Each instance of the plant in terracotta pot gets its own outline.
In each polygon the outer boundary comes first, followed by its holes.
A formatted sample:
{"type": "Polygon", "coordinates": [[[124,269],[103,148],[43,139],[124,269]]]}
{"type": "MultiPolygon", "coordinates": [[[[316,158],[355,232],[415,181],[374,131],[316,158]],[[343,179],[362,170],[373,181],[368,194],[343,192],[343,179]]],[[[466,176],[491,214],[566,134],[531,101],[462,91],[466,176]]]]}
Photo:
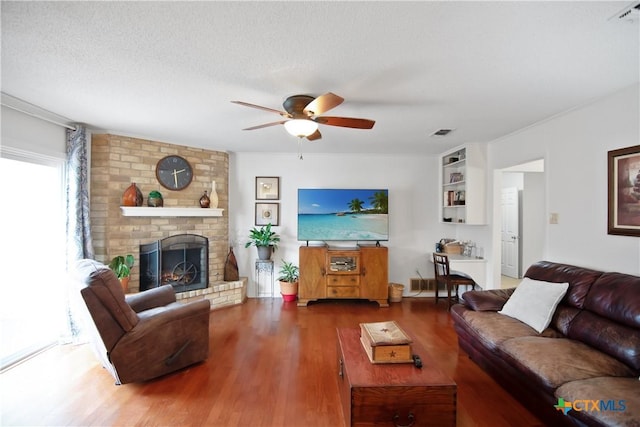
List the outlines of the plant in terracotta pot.
{"type": "Polygon", "coordinates": [[[278,279],[280,283],[281,293],[285,301],[293,301],[297,298],[299,273],[299,267],[290,262],[282,260],[283,263],[278,273],[279,275],[278,279]]]}
{"type": "Polygon", "coordinates": [[[270,223],[258,229],[254,227],[250,230],[249,235],[250,240],[245,245],[245,249],[252,245],[257,247],[259,260],[270,260],[272,252],[276,250],[280,241],[280,236],[271,229],[272,224],[270,223]]]}
{"type": "Polygon", "coordinates": [[[131,270],[134,264],[134,258],[132,254],[125,255],[120,255],[113,258],[109,264],[109,268],[114,271],[114,272],[120,281],[124,292],[127,293],[131,270]]]}

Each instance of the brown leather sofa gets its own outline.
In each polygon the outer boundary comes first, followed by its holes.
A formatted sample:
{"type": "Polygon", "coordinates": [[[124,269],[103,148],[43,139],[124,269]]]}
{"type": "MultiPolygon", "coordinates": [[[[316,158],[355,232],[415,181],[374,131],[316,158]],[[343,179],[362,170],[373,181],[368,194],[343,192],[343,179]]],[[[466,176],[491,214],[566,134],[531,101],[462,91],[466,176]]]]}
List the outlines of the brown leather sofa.
{"type": "Polygon", "coordinates": [[[93,323],[96,329],[90,328],[93,336],[94,350],[104,366],[114,377],[117,384],[146,381],[177,370],[206,359],[209,351],[209,326],[210,304],[208,300],[204,300],[183,304],[176,302],[175,292],[170,284],[136,294],[125,295],[117,276],[106,266],[94,260],[82,260],[77,263],[75,275],[81,287],[81,293],[93,323]]]}
{"type": "Polygon", "coordinates": [[[463,296],[464,302],[453,307],[451,312],[461,348],[515,397],[548,425],[640,426],[640,277],[625,274],[599,271],[570,265],[541,261],[531,266],[524,275],[534,280],[558,283],[569,282],[568,290],[556,309],[549,326],[540,333],[517,319],[498,313],[515,289],[468,291],[463,296]]]}

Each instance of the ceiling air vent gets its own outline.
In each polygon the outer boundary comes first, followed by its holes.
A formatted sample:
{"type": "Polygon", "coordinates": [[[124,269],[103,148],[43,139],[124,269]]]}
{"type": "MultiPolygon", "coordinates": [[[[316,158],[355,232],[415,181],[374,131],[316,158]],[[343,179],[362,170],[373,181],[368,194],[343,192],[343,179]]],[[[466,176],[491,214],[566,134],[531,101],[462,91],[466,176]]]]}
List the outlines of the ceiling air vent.
{"type": "Polygon", "coordinates": [[[449,134],[449,133],[453,131],[453,129],[440,129],[431,134],[431,136],[445,136],[449,134]]]}
{"type": "Polygon", "coordinates": [[[621,21],[632,22],[638,22],[640,19],[640,2],[634,2],[623,9],[608,19],[617,22],[621,21]]]}

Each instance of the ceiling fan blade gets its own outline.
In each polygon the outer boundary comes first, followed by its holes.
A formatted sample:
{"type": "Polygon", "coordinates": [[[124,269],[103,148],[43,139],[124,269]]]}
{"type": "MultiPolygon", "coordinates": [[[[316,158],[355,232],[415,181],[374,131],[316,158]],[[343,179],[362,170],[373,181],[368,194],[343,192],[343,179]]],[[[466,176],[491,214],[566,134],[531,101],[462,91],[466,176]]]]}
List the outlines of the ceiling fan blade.
{"type": "Polygon", "coordinates": [[[273,122],[255,126],[243,129],[244,130],[254,130],[263,128],[278,125],[283,124],[287,121],[276,121],[278,122],[273,122]]]}
{"type": "Polygon", "coordinates": [[[338,117],[324,116],[322,117],[318,117],[314,119],[317,123],[322,124],[334,126],[353,128],[364,129],[370,129],[375,125],[375,121],[367,119],[358,118],[338,117]]]}
{"type": "Polygon", "coordinates": [[[248,107],[259,109],[264,111],[273,112],[278,114],[284,117],[290,117],[290,115],[286,112],[270,108],[257,105],[241,101],[230,101],[233,103],[241,105],[248,107]]]}
{"type": "Polygon", "coordinates": [[[316,98],[308,104],[307,104],[303,110],[303,113],[309,116],[310,115],[316,116],[321,114],[332,109],[341,104],[344,100],[343,98],[330,92],[316,98]]]}
{"type": "Polygon", "coordinates": [[[314,133],[306,137],[309,141],[312,141],[317,140],[322,138],[322,136],[318,129],[314,133]]]}

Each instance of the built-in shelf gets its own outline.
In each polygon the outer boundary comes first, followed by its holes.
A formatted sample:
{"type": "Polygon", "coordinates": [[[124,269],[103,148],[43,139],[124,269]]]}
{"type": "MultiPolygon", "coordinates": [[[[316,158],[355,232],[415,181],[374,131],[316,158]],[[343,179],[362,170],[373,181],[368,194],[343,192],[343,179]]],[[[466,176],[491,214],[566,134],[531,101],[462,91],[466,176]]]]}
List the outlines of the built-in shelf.
{"type": "Polygon", "coordinates": [[[441,155],[440,164],[441,189],[443,196],[441,200],[441,219],[442,223],[461,224],[472,224],[479,225],[486,224],[485,191],[486,146],[482,144],[468,144],[452,150],[441,155]]]}
{"type": "Polygon", "coordinates": [[[199,208],[177,207],[135,207],[121,206],[122,215],[130,217],[221,217],[224,209],[212,208],[199,208]]]}

